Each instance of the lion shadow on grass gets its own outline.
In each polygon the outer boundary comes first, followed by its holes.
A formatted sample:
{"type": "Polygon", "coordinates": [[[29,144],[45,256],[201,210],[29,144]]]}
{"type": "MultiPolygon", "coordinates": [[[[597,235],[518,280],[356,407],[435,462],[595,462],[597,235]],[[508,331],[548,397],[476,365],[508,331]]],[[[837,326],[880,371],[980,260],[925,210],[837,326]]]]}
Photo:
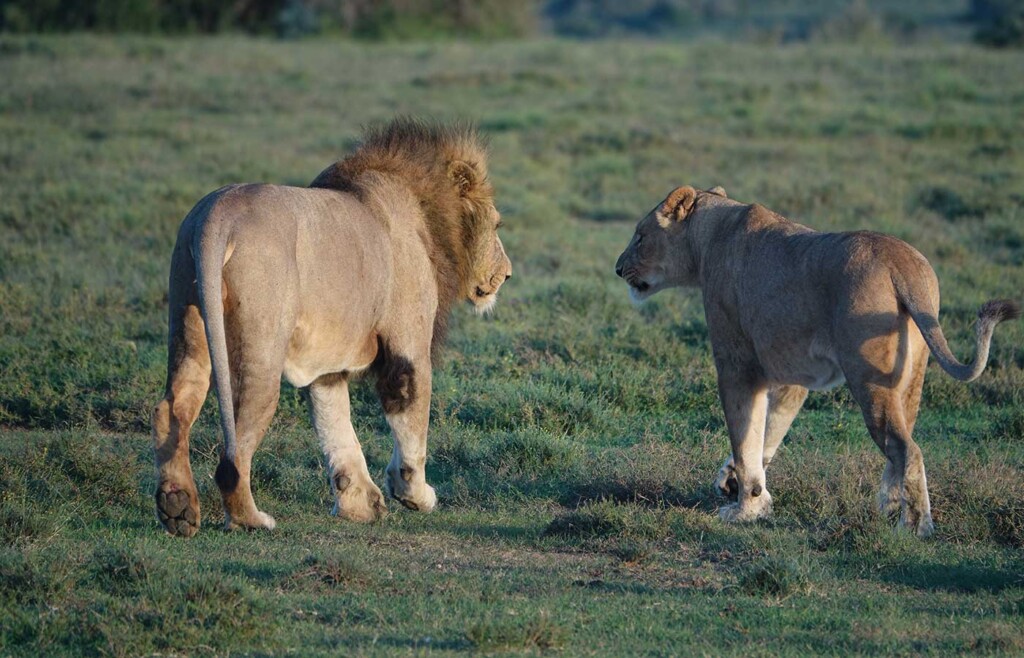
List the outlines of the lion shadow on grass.
{"type": "Polygon", "coordinates": [[[956,564],[930,562],[908,563],[886,570],[879,574],[879,579],[887,583],[903,585],[923,590],[935,590],[962,593],[972,593],[983,592],[998,593],[1004,590],[1024,586],[1024,576],[1019,563],[1003,568],[998,568],[976,561],[967,561],[956,564]]]}
{"type": "Polygon", "coordinates": [[[654,508],[669,507],[683,507],[713,513],[721,502],[717,497],[709,484],[699,485],[695,483],[674,484],[665,480],[651,479],[640,477],[622,477],[620,478],[604,478],[566,484],[558,498],[560,504],[569,508],[576,508],[591,502],[612,501],[616,503],[625,503],[654,508]]]}

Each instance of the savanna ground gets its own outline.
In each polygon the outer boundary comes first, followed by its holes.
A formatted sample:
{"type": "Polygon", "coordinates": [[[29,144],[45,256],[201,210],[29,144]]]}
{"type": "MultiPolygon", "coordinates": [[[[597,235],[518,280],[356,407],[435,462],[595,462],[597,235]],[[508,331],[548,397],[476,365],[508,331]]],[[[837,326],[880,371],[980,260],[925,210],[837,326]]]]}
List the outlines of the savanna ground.
{"type": "MultiPolygon", "coordinates": [[[[7,655],[445,654],[558,650],[564,654],[1021,654],[1024,640],[1024,324],[1010,323],[998,329],[988,372],[972,386],[958,384],[931,366],[916,436],[925,454],[938,534],[925,542],[906,536],[873,511],[883,463],[845,389],[812,395],[768,474],[777,512],[772,520],[738,528],[720,524],[710,484],[728,449],[699,298],[694,292],[667,292],[635,310],[611,270],[637,219],[677,184],[715,185],[823,230],[876,229],[908,239],[931,260],[943,284],[943,326],[957,354],[969,359],[975,310],[988,297],[1021,297],[1024,276],[1024,54],[937,43],[902,47],[817,44],[782,46],[631,42],[392,45],[216,39],[24,38],[0,39],[0,653],[7,655]],[[436,373],[428,474],[441,496],[438,512],[425,516],[398,509],[378,525],[358,526],[331,518],[328,481],[300,392],[285,386],[277,419],[255,460],[255,497],[280,523],[273,533],[223,533],[213,472],[220,440],[212,396],[193,434],[193,462],[203,501],[204,529],[191,541],[165,536],[155,520],[148,414],[163,392],[168,258],[180,219],[204,193],[230,181],[306,182],[353,147],[361,126],[399,113],[475,119],[492,140],[492,171],[515,271],[493,316],[482,320],[458,308],[444,362],[436,373]]],[[[382,476],[391,442],[369,385],[354,390],[355,422],[374,474],[382,476]]]]}

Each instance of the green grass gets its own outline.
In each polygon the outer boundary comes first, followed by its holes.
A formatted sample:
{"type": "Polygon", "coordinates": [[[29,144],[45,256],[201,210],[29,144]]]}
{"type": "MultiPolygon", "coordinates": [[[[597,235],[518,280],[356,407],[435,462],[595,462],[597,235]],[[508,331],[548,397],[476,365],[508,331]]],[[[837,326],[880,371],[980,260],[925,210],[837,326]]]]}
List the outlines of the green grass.
{"type": "MultiPolygon", "coordinates": [[[[897,532],[873,510],[882,462],[846,389],[812,395],[768,474],[777,514],[745,528],[719,524],[710,484],[728,448],[698,294],[667,292],[635,310],[611,270],[637,219],[677,184],[715,185],[823,230],[875,229],[909,240],[931,260],[943,285],[943,326],[959,356],[970,356],[974,311],[988,297],[1017,297],[1024,291],[1024,54],[937,43],[902,47],[819,43],[779,48],[722,43],[562,42],[379,45],[325,42],[283,43],[233,38],[179,40],[79,37],[0,38],[0,340],[0,655],[560,653],[567,655],[1020,654],[1024,647],[1024,324],[1000,326],[986,375],[968,387],[931,368],[916,436],[925,454],[938,536],[922,542],[897,532]],[[148,414],[162,393],[166,352],[166,276],[177,225],[196,199],[226,182],[262,180],[303,185],[354,145],[362,126],[398,113],[475,119],[491,138],[492,171],[515,273],[489,319],[457,308],[444,361],[435,374],[428,474],[441,497],[438,512],[424,516],[397,509],[380,525],[358,526],[331,519],[329,485],[300,393],[284,386],[280,410],[254,466],[256,499],[280,523],[273,533],[223,533],[213,472],[219,443],[215,405],[209,403],[194,430],[193,461],[204,511],[204,529],[191,541],[164,537],[155,521],[148,414]]],[[[354,390],[355,423],[374,476],[381,477],[391,444],[370,385],[354,390]]]]}

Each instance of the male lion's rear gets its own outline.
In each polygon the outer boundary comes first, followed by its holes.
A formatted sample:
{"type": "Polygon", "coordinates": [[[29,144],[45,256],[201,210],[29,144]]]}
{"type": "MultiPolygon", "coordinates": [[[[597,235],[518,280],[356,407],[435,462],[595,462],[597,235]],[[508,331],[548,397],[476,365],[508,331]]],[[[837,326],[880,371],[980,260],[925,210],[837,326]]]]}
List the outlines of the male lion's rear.
{"type": "Polygon", "coordinates": [[[165,395],[152,414],[158,479],[156,498],[158,518],[169,533],[191,537],[200,527],[200,507],[189,459],[189,432],[203,405],[212,375],[218,394],[225,442],[215,477],[224,502],[227,527],[274,528],[274,519],[257,509],[250,490],[251,460],[275,412],[282,375],[295,386],[308,387],[314,425],[329,464],[336,514],[352,520],[374,521],[387,511],[383,496],[371,477],[349,417],[348,381],[359,372],[371,371],[396,444],[387,472],[389,493],[408,508],[430,512],[437,499],[425,479],[426,439],[431,388],[431,356],[443,339],[447,313],[462,298],[480,309],[489,308],[512,269],[496,231],[500,222],[487,176],[485,152],[472,128],[429,125],[411,120],[398,120],[369,133],[354,154],[323,171],[310,188],[257,185],[226,186],[202,199],[183,221],[172,257],[169,297],[168,375],[165,395]]]}

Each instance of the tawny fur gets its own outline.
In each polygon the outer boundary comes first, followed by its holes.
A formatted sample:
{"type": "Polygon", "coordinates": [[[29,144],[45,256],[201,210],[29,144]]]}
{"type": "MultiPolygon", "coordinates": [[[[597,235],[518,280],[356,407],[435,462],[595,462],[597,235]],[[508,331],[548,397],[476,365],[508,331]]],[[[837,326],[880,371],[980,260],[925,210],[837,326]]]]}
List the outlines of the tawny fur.
{"type": "Polygon", "coordinates": [[[169,297],[169,350],[166,394],[152,415],[158,477],[157,514],[170,533],[189,537],[198,530],[201,511],[188,455],[189,430],[202,406],[212,377],[217,388],[225,441],[216,479],[223,497],[226,527],[273,528],[275,521],[255,507],[250,488],[251,459],[275,412],[282,375],[295,386],[308,387],[314,425],[329,463],[336,514],[352,520],[372,521],[386,512],[383,496],[370,476],[349,416],[348,382],[353,374],[371,370],[396,442],[388,474],[388,489],[405,506],[427,512],[437,499],[424,477],[432,356],[443,339],[447,313],[462,298],[480,309],[489,309],[512,268],[496,231],[500,221],[487,175],[485,151],[474,130],[467,127],[445,127],[403,119],[368,132],[365,143],[349,157],[325,170],[309,188],[262,185],[231,185],[204,197],[183,221],[172,258],[169,297]]]}
{"type": "Polygon", "coordinates": [[[900,512],[902,525],[923,537],[933,530],[923,458],[911,435],[917,416],[929,351],[948,374],[964,382],[977,378],[984,370],[994,328],[1000,321],[1020,317],[1020,306],[1006,299],[987,302],[978,314],[975,360],[965,366],[952,355],[938,322],[939,292],[936,276],[925,258],[904,241],[870,232],[824,234],[790,221],[765,208],[728,199],[721,187],[703,192],[688,186],[678,188],[644,218],[617,263],[616,272],[630,284],[630,295],[638,302],[670,286],[700,287],[732,449],[715,483],[720,492],[738,501],[719,510],[724,520],[755,520],[772,512],[764,472],[810,390],[826,389],[846,381],[860,406],[871,436],[888,459],[878,500],[884,513],[900,512]]]}

